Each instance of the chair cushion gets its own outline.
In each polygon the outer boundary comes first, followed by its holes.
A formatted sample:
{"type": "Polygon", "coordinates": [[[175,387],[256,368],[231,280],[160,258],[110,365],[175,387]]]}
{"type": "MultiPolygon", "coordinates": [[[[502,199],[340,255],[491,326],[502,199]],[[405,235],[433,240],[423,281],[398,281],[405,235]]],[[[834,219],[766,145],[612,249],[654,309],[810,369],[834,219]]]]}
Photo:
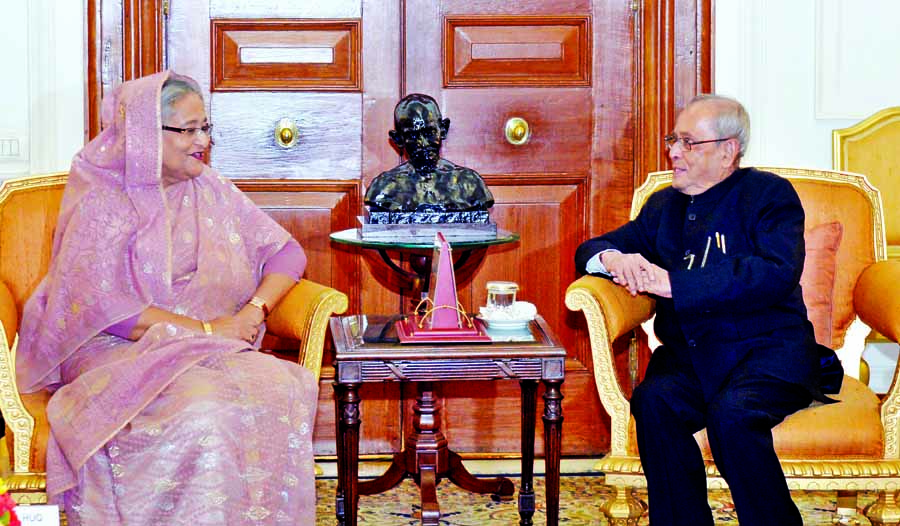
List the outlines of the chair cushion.
{"type": "MultiPolygon", "coordinates": [[[[808,408],[791,415],[773,429],[775,448],[780,459],[883,459],[883,429],[880,416],[880,402],[876,394],[857,379],[845,375],[840,394],[833,397],[841,402],[833,404],[815,403],[808,408]]],[[[695,435],[705,459],[712,459],[705,429],[695,435]]]]}
{"type": "Polygon", "coordinates": [[[818,225],[805,232],[806,258],[800,281],[803,299],[806,305],[809,319],[814,326],[816,342],[833,349],[833,303],[837,253],[843,233],[843,228],[840,222],[835,221],[818,225]]]}
{"type": "MultiPolygon", "coordinates": [[[[853,377],[845,376],[840,393],[832,396],[840,403],[826,404],[815,403],[811,406],[791,415],[772,430],[776,451],[780,459],[808,459],[812,460],[835,459],[883,459],[883,429],[880,416],[880,401],[875,393],[863,383],[853,377]]],[[[705,428],[694,435],[705,460],[713,460],[705,428]]],[[[638,456],[634,419],[630,416],[627,449],[629,455],[638,456]]]]}

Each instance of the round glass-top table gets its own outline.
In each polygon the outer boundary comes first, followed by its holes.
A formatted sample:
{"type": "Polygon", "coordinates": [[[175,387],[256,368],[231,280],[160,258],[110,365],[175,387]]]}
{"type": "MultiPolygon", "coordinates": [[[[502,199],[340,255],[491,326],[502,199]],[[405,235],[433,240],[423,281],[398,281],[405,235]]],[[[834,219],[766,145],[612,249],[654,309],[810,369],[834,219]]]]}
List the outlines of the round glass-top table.
{"type": "MultiPolygon", "coordinates": [[[[400,236],[391,241],[381,240],[363,239],[359,228],[353,228],[329,234],[330,239],[337,243],[376,251],[391,270],[408,282],[409,288],[422,294],[427,293],[429,284],[429,275],[431,271],[431,260],[435,245],[434,241],[421,238],[404,238],[400,236]],[[416,257],[410,257],[411,272],[398,265],[388,254],[390,250],[403,252],[416,257]]],[[[519,240],[519,234],[498,229],[495,237],[477,240],[448,240],[452,249],[460,255],[454,262],[454,271],[458,271],[465,265],[477,265],[483,260],[487,247],[506,244],[519,240]]]]}

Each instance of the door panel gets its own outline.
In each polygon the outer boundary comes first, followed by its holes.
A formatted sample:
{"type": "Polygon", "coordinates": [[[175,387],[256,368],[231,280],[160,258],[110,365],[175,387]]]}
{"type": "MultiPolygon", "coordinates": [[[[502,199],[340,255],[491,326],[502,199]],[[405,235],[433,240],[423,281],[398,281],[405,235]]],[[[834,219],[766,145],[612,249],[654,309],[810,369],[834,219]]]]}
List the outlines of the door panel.
{"type": "Polygon", "coordinates": [[[329,20],[237,19],[213,19],[211,31],[212,41],[212,91],[244,90],[297,91],[305,90],[359,91],[361,84],[360,67],[361,63],[360,20],[329,20]]]}
{"type": "MultiPolygon", "coordinates": [[[[581,360],[586,354],[586,337],[565,309],[563,299],[566,286],[576,277],[572,263],[575,249],[590,230],[591,193],[597,182],[620,177],[596,162],[599,144],[608,138],[608,131],[596,126],[597,115],[603,110],[601,96],[632,87],[606,86],[606,90],[597,91],[600,67],[593,50],[599,43],[591,28],[599,13],[590,2],[574,2],[568,5],[548,1],[519,3],[412,0],[407,3],[407,21],[420,31],[407,34],[407,91],[434,95],[451,124],[443,156],[482,173],[498,200],[491,214],[499,227],[520,233],[518,245],[491,250],[469,285],[467,297],[473,310],[484,303],[484,285],[487,280],[508,279],[520,284],[519,299],[532,301],[558,335],[570,354],[563,394],[573,393],[583,411],[573,421],[572,429],[592,428],[591,434],[566,439],[566,454],[598,455],[608,448],[608,432],[598,432],[591,426],[604,425],[602,419],[582,420],[585,414],[602,415],[588,364],[581,360]],[[526,119],[532,134],[525,144],[514,146],[505,137],[505,124],[512,116],[526,119]]],[[[475,435],[486,434],[495,438],[497,447],[512,448],[519,429],[518,420],[482,407],[484,400],[453,397],[453,412],[446,415],[448,435],[456,437],[453,447],[462,452],[488,452],[475,435]]],[[[491,386],[495,405],[515,415],[520,402],[517,387],[491,386]]],[[[633,33],[621,31],[604,37],[601,45],[614,48],[625,57],[632,57],[633,33]]],[[[631,18],[631,8],[620,1],[598,16],[631,18]]],[[[622,66],[621,78],[628,78],[632,64],[627,59],[609,66],[622,66]]],[[[463,393],[453,386],[444,385],[444,393],[463,393]]],[[[615,74],[605,64],[604,75],[615,74]]],[[[627,122],[628,113],[615,116],[627,122]]],[[[624,179],[633,179],[630,169],[624,179]]]]}
{"type": "MultiPolygon", "coordinates": [[[[443,402],[442,413],[442,426],[452,449],[460,450],[459,445],[468,445],[466,452],[473,456],[500,456],[515,455],[521,447],[520,385],[516,382],[508,381],[489,382],[447,382],[442,384],[439,394],[443,402]]],[[[581,457],[582,452],[595,450],[598,435],[609,435],[609,417],[604,413],[597,413],[591,404],[584,402],[596,396],[596,388],[590,373],[570,364],[567,368],[566,378],[563,387],[563,454],[581,457]]],[[[537,455],[543,455],[543,386],[539,386],[536,416],[535,450],[537,455]]]]}
{"type": "Polygon", "coordinates": [[[518,299],[534,303],[549,325],[556,331],[571,356],[580,344],[567,332],[559,331],[568,312],[558,295],[575,277],[574,269],[568,270],[575,249],[584,236],[583,219],[585,214],[588,180],[586,175],[556,174],[546,176],[530,175],[491,176],[487,180],[497,201],[491,213],[493,219],[505,229],[519,233],[520,241],[513,245],[495,247],[490,251],[485,263],[467,286],[473,309],[486,304],[486,282],[493,280],[513,281],[519,284],[518,299]]]}
{"type": "Polygon", "coordinates": [[[210,160],[212,166],[228,177],[245,177],[299,179],[359,179],[362,148],[360,139],[362,122],[360,93],[250,92],[216,92],[212,94],[210,118],[214,124],[213,137],[215,144],[211,149],[210,160]],[[298,134],[297,144],[287,150],[278,145],[275,135],[276,124],[285,117],[296,123],[298,134]]]}
{"type": "Polygon", "coordinates": [[[444,117],[451,119],[451,125],[442,155],[456,163],[472,168],[484,176],[490,174],[535,173],[549,174],[562,172],[589,173],[591,164],[592,104],[590,89],[584,88],[566,88],[548,89],[503,87],[494,89],[487,88],[443,90],[440,102],[444,117]],[[524,144],[515,146],[506,139],[505,130],[507,121],[513,117],[520,117],[529,124],[531,138],[524,144]]]}
{"type": "Polygon", "coordinates": [[[210,18],[313,18],[317,19],[332,18],[361,18],[362,5],[360,0],[297,1],[249,0],[169,0],[173,3],[206,3],[210,18]]]}
{"type": "Polygon", "coordinates": [[[445,17],[443,30],[444,38],[443,77],[445,87],[508,86],[589,86],[591,81],[591,42],[590,19],[586,16],[553,17],[545,16],[491,16],[445,17]]]}
{"type": "Polygon", "coordinates": [[[241,180],[236,182],[237,186],[247,194],[254,203],[271,216],[300,242],[307,257],[307,267],[304,277],[313,281],[331,286],[349,294],[358,294],[360,272],[358,259],[342,251],[335,250],[328,237],[328,233],[346,228],[354,221],[359,205],[360,188],[357,181],[299,181],[285,180],[275,181],[241,180]]]}

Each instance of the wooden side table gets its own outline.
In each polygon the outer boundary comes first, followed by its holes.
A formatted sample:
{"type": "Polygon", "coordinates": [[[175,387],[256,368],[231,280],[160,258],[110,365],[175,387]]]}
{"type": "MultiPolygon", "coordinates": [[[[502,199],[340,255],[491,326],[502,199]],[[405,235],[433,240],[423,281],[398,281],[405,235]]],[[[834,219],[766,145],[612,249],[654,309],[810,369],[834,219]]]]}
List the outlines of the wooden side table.
{"type": "Polygon", "coordinates": [[[331,331],[335,341],[335,384],[337,415],[337,459],[338,463],[337,518],[340,525],[357,525],[358,495],[378,494],[395,486],[410,475],[420,487],[423,525],[438,525],[441,515],[436,493],[436,485],[444,478],[467,490],[502,497],[511,497],[515,491],[512,482],[505,477],[480,479],[467,472],[458,454],[450,450],[439,427],[440,417],[433,390],[434,381],[518,380],[521,386],[522,478],[518,501],[520,525],[531,525],[535,507],[533,483],[534,443],[537,383],[541,381],[545,385],[543,421],[546,456],[546,503],[547,525],[554,526],[558,523],[562,422],[561,387],[564,377],[566,352],[543,319],[538,317],[518,336],[519,341],[499,341],[510,337],[510,333],[494,333],[498,337],[490,344],[401,345],[396,343],[367,343],[362,339],[366,325],[384,323],[387,316],[360,316],[332,317],[331,331]],[[390,469],[373,481],[358,482],[359,427],[361,422],[359,388],[363,382],[415,382],[419,390],[414,410],[414,433],[406,439],[403,451],[395,454],[390,469]]]}

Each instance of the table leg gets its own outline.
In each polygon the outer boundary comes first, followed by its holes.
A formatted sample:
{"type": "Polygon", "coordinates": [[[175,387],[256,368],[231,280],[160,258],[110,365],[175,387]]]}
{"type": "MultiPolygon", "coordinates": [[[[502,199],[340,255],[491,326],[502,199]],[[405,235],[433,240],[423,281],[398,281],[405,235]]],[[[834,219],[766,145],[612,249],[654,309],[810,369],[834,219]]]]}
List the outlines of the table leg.
{"type": "MultiPolygon", "coordinates": [[[[384,474],[372,481],[358,482],[359,410],[358,384],[335,384],[337,410],[338,470],[337,513],[339,526],[356,526],[358,496],[377,494],[393,488],[409,475],[413,476],[420,489],[423,525],[438,525],[441,516],[436,491],[437,485],[444,476],[458,486],[474,493],[491,494],[495,501],[514,496],[515,487],[507,477],[477,478],[467,471],[459,455],[449,450],[446,439],[440,430],[439,409],[432,382],[419,382],[413,422],[414,431],[407,439],[403,451],[394,455],[391,466],[384,474]]],[[[529,387],[523,388],[523,392],[530,390],[531,407],[529,419],[531,423],[531,464],[533,464],[533,447],[536,382],[532,381],[529,387]]],[[[532,513],[534,497],[531,489],[532,513]]]]}
{"type": "Polygon", "coordinates": [[[419,479],[421,506],[421,524],[424,526],[439,526],[441,514],[437,499],[436,488],[439,479],[433,467],[429,466],[421,469],[419,473],[419,479]]]}
{"type": "Polygon", "coordinates": [[[544,413],[543,417],[546,475],[546,498],[547,526],[557,526],[559,518],[559,494],[560,472],[562,427],[563,420],[562,409],[562,397],[561,388],[562,380],[544,380],[545,390],[544,397],[544,413]]]}
{"type": "Polygon", "coordinates": [[[520,518],[520,526],[533,526],[533,517],[535,510],[535,497],[533,484],[536,402],[537,380],[524,380],[519,383],[521,387],[521,452],[522,456],[521,465],[522,475],[518,501],[518,506],[520,518]]]}
{"type": "Polygon", "coordinates": [[[392,462],[387,471],[375,479],[368,481],[359,482],[358,489],[360,495],[375,495],[390,490],[402,482],[407,476],[409,469],[406,465],[404,453],[396,453],[393,457],[392,462]]]}
{"type": "Polygon", "coordinates": [[[335,382],[334,386],[337,404],[337,453],[338,473],[337,514],[338,524],[342,526],[356,526],[357,522],[358,502],[358,461],[360,420],[358,391],[360,384],[356,383],[340,384],[335,382]]]}
{"type": "Polygon", "coordinates": [[[448,468],[448,455],[447,441],[440,429],[440,410],[431,382],[419,382],[418,393],[414,408],[413,431],[406,441],[404,452],[406,470],[411,473],[420,489],[423,525],[437,525],[440,518],[440,509],[437,501],[436,486],[448,468]]]}
{"type": "MultiPolygon", "coordinates": [[[[342,526],[345,524],[344,499],[344,493],[340,475],[337,479],[336,496],[336,511],[337,525],[342,526]]],[[[333,387],[335,392],[334,403],[335,401],[335,431],[337,439],[337,445],[341,444],[340,440],[342,428],[341,423],[341,419],[337,416],[341,414],[341,391],[338,384],[334,383],[333,387]]],[[[338,476],[341,472],[342,459],[340,453],[337,457],[338,476]]],[[[338,454],[341,448],[338,447],[338,454]]]]}
{"type": "Polygon", "coordinates": [[[452,482],[461,488],[474,493],[485,494],[491,494],[492,500],[497,501],[506,500],[514,495],[515,490],[514,485],[507,477],[479,478],[474,476],[468,472],[464,465],[460,456],[453,451],[449,451],[449,470],[446,475],[452,482]]]}

